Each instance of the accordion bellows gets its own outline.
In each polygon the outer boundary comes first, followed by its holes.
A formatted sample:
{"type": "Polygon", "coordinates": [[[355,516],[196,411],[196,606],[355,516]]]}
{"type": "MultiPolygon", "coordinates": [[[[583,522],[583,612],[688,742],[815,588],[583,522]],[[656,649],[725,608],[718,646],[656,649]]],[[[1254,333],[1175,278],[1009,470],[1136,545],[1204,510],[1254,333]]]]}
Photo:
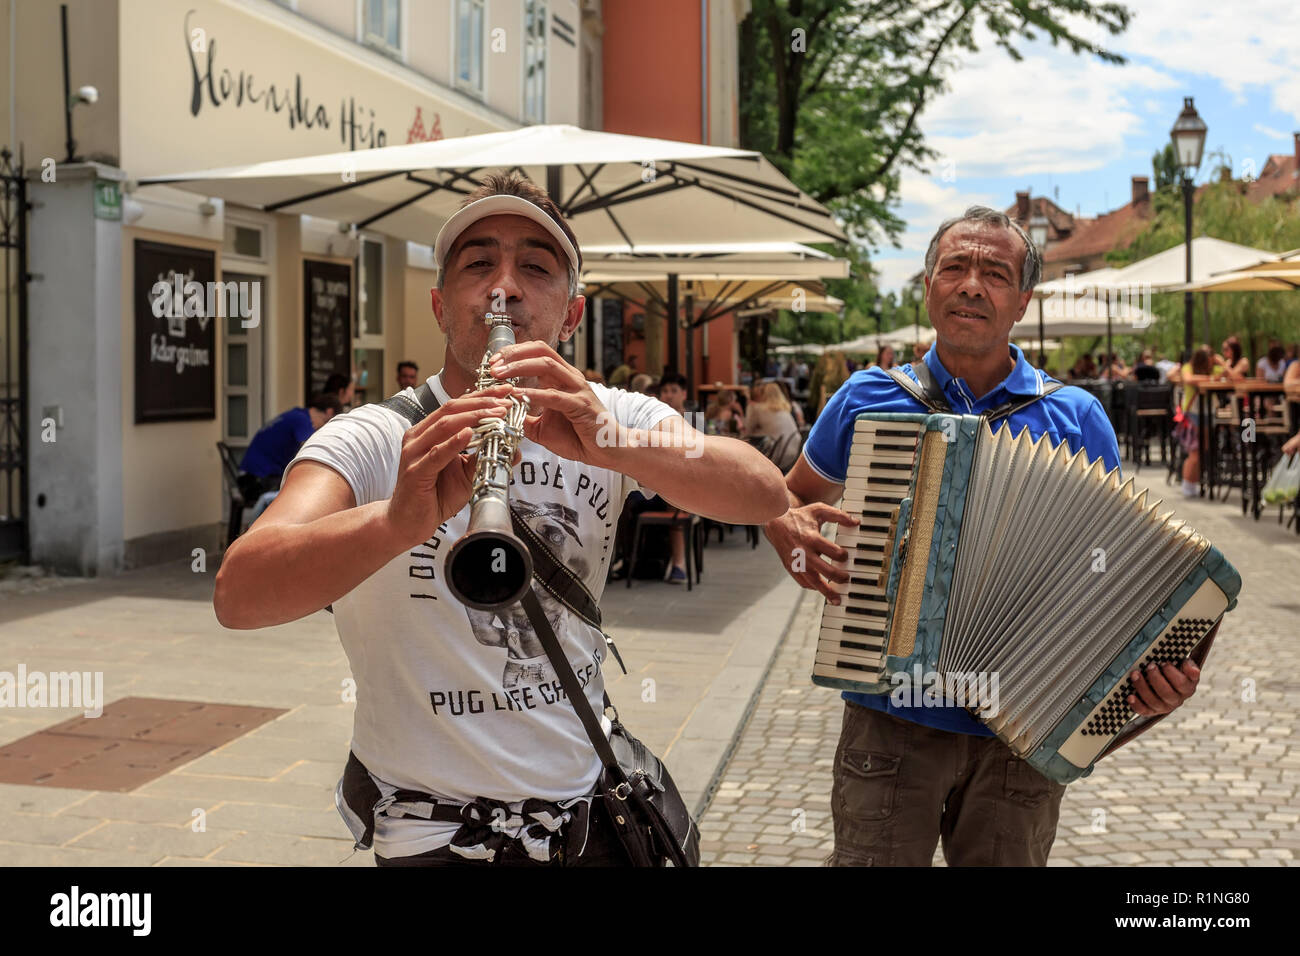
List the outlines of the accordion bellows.
{"type": "Polygon", "coordinates": [[[994,433],[979,415],[866,413],[856,419],[842,509],[860,518],[859,529],[836,528],[836,541],[848,551],[849,583],[839,586],[841,605],[825,605],[812,679],[820,684],[918,703],[918,682],[932,684],[936,695],[921,702],[955,701],[970,708],[1012,751],[1052,779],[1067,782],[1088,773],[1096,760],[1151,722],[1129,709],[1130,673],[1152,661],[1203,660],[1223,613],[1235,606],[1241,578],[1216,547],[1104,465],[1044,436],[1036,441],[1005,426],[994,433]]]}

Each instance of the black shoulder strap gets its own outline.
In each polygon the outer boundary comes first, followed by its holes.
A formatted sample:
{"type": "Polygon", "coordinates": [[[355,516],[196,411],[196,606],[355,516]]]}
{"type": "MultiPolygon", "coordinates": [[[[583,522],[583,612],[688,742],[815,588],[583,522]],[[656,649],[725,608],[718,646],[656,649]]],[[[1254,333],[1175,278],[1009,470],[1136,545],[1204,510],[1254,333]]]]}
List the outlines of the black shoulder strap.
{"type": "Polygon", "coordinates": [[[942,390],[923,360],[911,363],[912,370],[917,376],[917,381],[913,381],[900,367],[890,368],[887,372],[896,382],[931,411],[940,412],[951,412],[951,408],[942,390]]]}
{"type": "Polygon", "coordinates": [[[416,401],[412,401],[401,392],[378,404],[395,412],[408,420],[413,426],[421,421],[440,406],[440,402],[426,381],[415,392],[416,401]]]}
{"type": "Polygon", "coordinates": [[[990,425],[1016,412],[1064,387],[1062,382],[1045,382],[1043,392],[1040,394],[1010,401],[983,414],[990,425]]]}
{"type": "MultiPolygon", "coordinates": [[[[586,623],[598,630],[603,630],[600,609],[595,599],[582,581],[554,555],[550,549],[519,516],[512,506],[511,515],[515,533],[528,547],[533,559],[534,577],[541,586],[586,623]]],[[[416,402],[400,393],[380,403],[416,425],[440,406],[440,402],[426,381],[415,392],[416,402]]]]}

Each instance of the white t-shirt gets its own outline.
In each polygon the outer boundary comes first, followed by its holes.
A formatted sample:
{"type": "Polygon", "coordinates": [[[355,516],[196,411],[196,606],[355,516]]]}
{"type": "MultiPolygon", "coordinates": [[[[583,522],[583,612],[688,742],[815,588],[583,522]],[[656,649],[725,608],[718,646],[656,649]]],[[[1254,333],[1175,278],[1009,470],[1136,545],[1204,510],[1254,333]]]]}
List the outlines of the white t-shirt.
{"type": "MultiPolygon", "coordinates": [[[[466,532],[468,505],[425,543],[395,558],[333,604],[335,623],[357,686],[352,749],[388,797],[393,788],[413,789],[463,803],[482,796],[510,803],[532,798],[556,802],[588,793],[599,772],[599,760],[521,608],[516,606],[509,620],[459,604],[445,585],[444,562],[451,545],[466,532]]],[[[560,458],[539,444],[524,440],[512,478],[510,501],[598,600],[602,594],[620,509],[637,481],[616,472],[560,458]]],[[[290,464],[307,459],[331,466],[349,482],[358,506],[390,498],[395,487],[402,439],[410,422],[395,412],[372,403],[332,419],[308,439],[290,464]]],[[[604,636],[541,591],[539,599],[596,713],[603,712],[604,636]]],[[[412,855],[448,844],[457,824],[378,815],[374,850],[382,856],[412,855]]],[[[676,412],[653,397],[591,383],[595,395],[623,426],[647,430],[676,412]]],[[[449,400],[438,374],[427,381],[441,403],[449,400]]],[[[414,401],[414,388],[402,392],[414,401]]]]}
{"type": "Polygon", "coordinates": [[[1283,381],[1286,368],[1286,363],[1284,359],[1275,365],[1269,362],[1266,356],[1258,360],[1257,365],[1257,372],[1258,376],[1268,382],[1279,383],[1283,381]]]}

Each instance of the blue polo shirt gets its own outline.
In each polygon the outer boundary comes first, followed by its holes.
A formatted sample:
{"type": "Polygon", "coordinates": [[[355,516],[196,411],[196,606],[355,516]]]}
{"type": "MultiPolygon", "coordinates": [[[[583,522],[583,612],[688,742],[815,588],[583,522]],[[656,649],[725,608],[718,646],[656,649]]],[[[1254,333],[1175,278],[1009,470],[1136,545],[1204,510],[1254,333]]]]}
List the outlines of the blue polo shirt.
{"type": "Polygon", "coordinates": [[[283,413],[264,426],[256,433],[239,464],[239,469],[257,477],[279,476],[283,474],[289,462],[294,458],[301,446],[314,432],[311,416],[305,407],[297,407],[283,413]]]}
{"type": "MultiPolygon", "coordinates": [[[[855,418],[864,411],[923,412],[927,409],[902,388],[879,366],[855,372],[834,394],[811,430],[802,453],[810,466],[826,480],[839,484],[845,481],[855,418]]],[[[1107,415],[1098,399],[1082,389],[1066,386],[1003,419],[1000,427],[1011,427],[1016,434],[1025,426],[1034,440],[1046,433],[1054,443],[1065,442],[1072,452],[1085,449],[1090,461],[1100,457],[1107,469],[1119,467],[1119,445],[1107,415]]],[[[924,359],[954,412],[977,415],[1015,399],[1042,394],[1045,383],[1055,380],[1031,366],[1015,344],[1008,344],[1015,366],[1007,378],[986,395],[977,398],[964,380],[950,375],[940,362],[935,347],[926,352],[924,359]]],[[[989,737],[993,733],[964,708],[956,706],[938,707],[896,706],[889,696],[844,692],[844,699],[934,728],[989,737]]],[[[903,371],[915,380],[911,364],[902,366],[903,371]]]]}

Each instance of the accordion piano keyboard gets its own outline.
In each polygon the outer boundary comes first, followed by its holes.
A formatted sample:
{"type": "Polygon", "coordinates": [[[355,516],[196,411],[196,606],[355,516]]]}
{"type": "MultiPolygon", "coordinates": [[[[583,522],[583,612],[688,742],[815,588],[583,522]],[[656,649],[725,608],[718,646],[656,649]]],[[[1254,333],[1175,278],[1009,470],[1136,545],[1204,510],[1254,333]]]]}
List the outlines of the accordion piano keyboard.
{"type": "Polygon", "coordinates": [[[850,581],[837,587],[842,603],[825,607],[814,667],[814,676],[862,682],[878,682],[884,664],[888,607],[878,576],[883,563],[891,519],[901,500],[907,497],[916,453],[919,424],[911,421],[857,421],[841,509],[860,518],[857,530],[836,525],[834,540],[849,553],[843,567],[850,572],[850,581]]]}

